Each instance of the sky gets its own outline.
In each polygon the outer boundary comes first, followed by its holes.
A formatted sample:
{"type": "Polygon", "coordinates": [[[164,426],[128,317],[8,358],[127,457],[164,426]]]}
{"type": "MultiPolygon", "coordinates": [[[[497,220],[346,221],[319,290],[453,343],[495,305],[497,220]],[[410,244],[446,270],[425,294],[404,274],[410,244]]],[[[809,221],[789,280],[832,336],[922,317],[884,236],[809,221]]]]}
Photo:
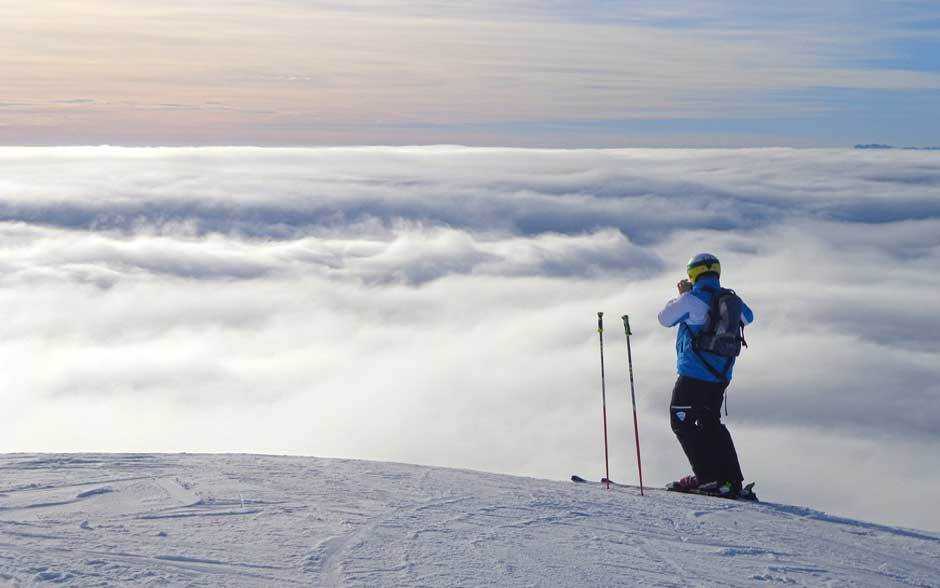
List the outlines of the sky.
{"type": "Polygon", "coordinates": [[[873,142],[917,146],[940,145],[940,6],[932,0],[841,0],[758,3],[742,0],[707,0],[538,2],[534,0],[449,2],[429,0],[231,0],[136,2],[117,0],[40,0],[26,3],[0,0],[0,145],[231,145],[298,146],[443,144],[546,147],[715,147],[768,146],[829,147],[873,142]]]}
{"type": "Polygon", "coordinates": [[[735,288],[757,315],[728,393],[729,422],[746,477],[757,481],[761,498],[882,522],[938,531],[936,458],[940,415],[940,160],[935,152],[832,149],[527,149],[431,146],[332,148],[208,148],[28,147],[0,149],[0,391],[0,451],[248,452],[355,458],[448,466],[556,479],[604,474],[597,311],[606,312],[605,347],[612,476],[627,482],[637,480],[622,315],[630,314],[645,482],[657,486],[688,473],[688,465],[669,427],[668,404],[675,376],[674,331],[660,327],[655,315],[672,296],[690,255],[707,250],[722,259],[724,286],[735,288]]]}

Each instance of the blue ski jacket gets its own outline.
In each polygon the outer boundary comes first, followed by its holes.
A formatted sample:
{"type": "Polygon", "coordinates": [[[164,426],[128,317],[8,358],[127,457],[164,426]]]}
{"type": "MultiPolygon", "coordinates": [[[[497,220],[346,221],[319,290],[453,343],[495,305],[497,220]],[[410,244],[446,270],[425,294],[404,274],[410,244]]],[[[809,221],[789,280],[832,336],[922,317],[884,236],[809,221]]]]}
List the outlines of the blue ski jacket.
{"type": "MultiPolygon", "coordinates": [[[[703,363],[704,359],[719,373],[724,373],[727,364],[728,381],[730,382],[734,366],[734,358],[726,358],[707,352],[694,353],[692,347],[693,338],[701,331],[707,318],[712,297],[710,290],[717,290],[721,287],[719,279],[708,276],[698,279],[691,290],[668,302],[658,316],[659,322],[665,327],[679,326],[676,342],[677,360],[677,370],[679,375],[711,382],[720,382],[703,363]]],[[[746,325],[752,323],[754,319],[753,311],[744,303],[742,310],[742,322],[746,325]]]]}

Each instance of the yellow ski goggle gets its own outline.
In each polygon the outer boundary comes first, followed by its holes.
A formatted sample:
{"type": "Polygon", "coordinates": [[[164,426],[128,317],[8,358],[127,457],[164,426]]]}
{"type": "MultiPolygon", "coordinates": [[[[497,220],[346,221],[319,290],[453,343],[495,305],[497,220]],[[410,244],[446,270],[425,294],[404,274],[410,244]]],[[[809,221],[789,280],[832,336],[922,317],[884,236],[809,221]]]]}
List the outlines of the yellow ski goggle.
{"type": "Polygon", "coordinates": [[[690,279],[694,284],[703,273],[713,272],[720,275],[720,263],[716,261],[710,264],[702,264],[687,268],[688,275],[690,279]]]}

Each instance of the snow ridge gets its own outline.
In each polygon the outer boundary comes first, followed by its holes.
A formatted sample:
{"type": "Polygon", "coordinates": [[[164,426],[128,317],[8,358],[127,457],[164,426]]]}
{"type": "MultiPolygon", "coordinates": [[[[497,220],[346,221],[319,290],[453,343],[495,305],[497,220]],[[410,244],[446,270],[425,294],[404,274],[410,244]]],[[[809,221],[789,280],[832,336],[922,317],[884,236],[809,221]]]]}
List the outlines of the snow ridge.
{"type": "Polygon", "coordinates": [[[641,498],[636,490],[397,464],[309,458],[242,455],[30,455],[0,455],[0,588],[52,584],[83,586],[149,586],[153,585],[250,586],[750,586],[773,582],[797,586],[940,586],[940,535],[844,519],[802,507],[731,502],[712,498],[656,492],[641,498]]]}

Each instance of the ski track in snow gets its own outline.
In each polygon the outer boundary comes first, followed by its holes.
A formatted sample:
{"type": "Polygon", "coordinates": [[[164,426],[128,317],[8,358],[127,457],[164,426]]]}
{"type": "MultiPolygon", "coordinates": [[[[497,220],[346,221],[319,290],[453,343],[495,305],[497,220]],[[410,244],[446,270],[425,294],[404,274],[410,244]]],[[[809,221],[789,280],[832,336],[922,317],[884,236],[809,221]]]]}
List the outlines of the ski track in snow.
{"type": "Polygon", "coordinates": [[[850,520],[801,507],[731,502],[712,498],[653,491],[641,498],[635,488],[613,488],[408,465],[309,458],[239,455],[29,455],[0,455],[0,588],[42,585],[85,586],[603,586],[649,586],[672,587],[789,585],[802,586],[940,587],[940,535],[850,520]]]}

